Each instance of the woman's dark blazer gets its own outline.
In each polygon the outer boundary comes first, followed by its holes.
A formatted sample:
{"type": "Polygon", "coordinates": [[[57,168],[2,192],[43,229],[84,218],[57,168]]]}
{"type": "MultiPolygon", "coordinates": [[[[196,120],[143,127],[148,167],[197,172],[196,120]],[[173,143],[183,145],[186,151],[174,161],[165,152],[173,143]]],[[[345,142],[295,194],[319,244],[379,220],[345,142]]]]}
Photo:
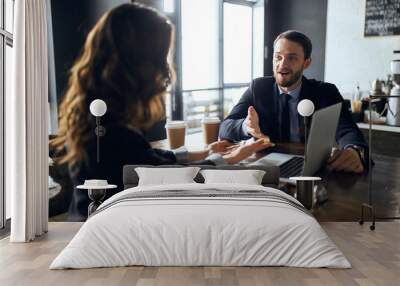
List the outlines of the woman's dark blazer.
{"type": "MultiPolygon", "coordinates": [[[[100,140],[100,163],[97,162],[97,158],[96,137],[94,136],[84,147],[84,159],[69,170],[74,187],[72,199],[69,210],[69,221],[84,221],[87,217],[87,209],[90,202],[86,190],[77,190],[75,186],[83,184],[86,179],[106,179],[108,183],[118,185],[117,189],[111,189],[107,191],[106,199],[114,194],[123,190],[123,185],[122,178],[124,165],[153,165],[176,164],[176,158],[173,152],[159,149],[153,149],[140,132],[120,126],[110,126],[106,128],[106,134],[100,140]]],[[[197,164],[204,164],[213,165],[213,161],[204,160],[195,162],[197,164]]]]}

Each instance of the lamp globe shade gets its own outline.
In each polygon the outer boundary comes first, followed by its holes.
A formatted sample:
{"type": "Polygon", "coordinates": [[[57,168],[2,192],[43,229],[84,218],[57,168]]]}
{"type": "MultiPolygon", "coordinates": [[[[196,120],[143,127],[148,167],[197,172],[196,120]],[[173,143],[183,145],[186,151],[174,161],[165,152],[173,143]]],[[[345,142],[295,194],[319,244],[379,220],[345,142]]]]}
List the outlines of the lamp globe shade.
{"type": "Polygon", "coordinates": [[[103,116],[106,112],[107,111],[107,107],[106,103],[102,100],[98,99],[96,99],[92,101],[90,105],[90,111],[93,116],[99,117],[103,116]]]}
{"type": "Polygon", "coordinates": [[[301,116],[306,117],[312,115],[314,112],[314,105],[312,101],[307,99],[304,99],[300,101],[297,107],[298,112],[301,116]]]}

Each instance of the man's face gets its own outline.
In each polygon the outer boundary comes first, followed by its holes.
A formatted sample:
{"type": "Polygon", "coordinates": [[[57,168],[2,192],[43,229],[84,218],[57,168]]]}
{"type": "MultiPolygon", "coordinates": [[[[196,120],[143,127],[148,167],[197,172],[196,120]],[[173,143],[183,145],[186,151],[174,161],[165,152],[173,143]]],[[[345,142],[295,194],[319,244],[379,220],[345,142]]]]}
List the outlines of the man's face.
{"type": "Polygon", "coordinates": [[[307,68],[311,64],[311,59],[305,59],[304,51],[301,45],[295,42],[282,38],[277,41],[274,46],[273,68],[274,76],[278,85],[282,87],[288,88],[292,87],[298,83],[303,74],[303,70],[307,68]]]}

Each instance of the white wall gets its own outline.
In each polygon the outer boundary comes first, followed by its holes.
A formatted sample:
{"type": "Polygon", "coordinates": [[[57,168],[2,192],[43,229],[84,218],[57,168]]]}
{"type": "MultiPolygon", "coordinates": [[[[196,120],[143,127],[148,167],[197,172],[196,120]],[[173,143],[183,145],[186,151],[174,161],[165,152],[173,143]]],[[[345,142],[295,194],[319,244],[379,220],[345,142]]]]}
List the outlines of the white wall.
{"type": "Polygon", "coordinates": [[[360,84],[361,90],[366,91],[370,90],[372,82],[375,78],[386,79],[390,71],[390,61],[395,58],[400,58],[400,56],[393,54],[393,50],[400,50],[400,36],[364,37],[365,7],[365,0],[328,0],[327,23],[326,51],[325,58],[325,81],[336,84],[344,97],[350,98],[352,93],[355,89],[357,80],[360,84]]]}

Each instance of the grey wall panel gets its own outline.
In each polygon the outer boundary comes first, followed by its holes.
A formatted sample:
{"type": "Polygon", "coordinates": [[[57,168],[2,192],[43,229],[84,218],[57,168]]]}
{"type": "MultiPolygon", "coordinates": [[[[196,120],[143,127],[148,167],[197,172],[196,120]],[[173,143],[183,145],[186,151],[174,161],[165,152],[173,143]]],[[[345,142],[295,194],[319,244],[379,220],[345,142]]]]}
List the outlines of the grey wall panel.
{"type": "Polygon", "coordinates": [[[131,2],[128,0],[71,0],[67,1],[63,0],[51,0],[51,10],[53,34],[54,54],[57,94],[57,99],[60,100],[67,86],[68,74],[69,70],[72,66],[74,61],[81,50],[88,32],[104,12],[122,3],[131,2]]]}
{"type": "MultiPolygon", "coordinates": [[[[49,77],[55,77],[56,97],[52,97],[57,99],[57,105],[61,100],[65,92],[68,85],[68,81],[69,71],[80,52],[84,44],[87,34],[100,17],[107,11],[121,4],[132,2],[129,0],[71,0],[67,1],[63,0],[51,0],[51,6],[52,36],[53,44],[54,58],[49,60],[54,62],[53,74],[49,77]]],[[[165,122],[161,122],[145,134],[151,140],[156,140],[166,138],[164,126],[165,122]]],[[[162,8],[162,0],[140,0],[139,2],[158,9],[162,8]]],[[[53,113],[52,118],[57,118],[53,113]]],[[[55,133],[56,129],[51,131],[55,133]]]]}
{"type": "Polygon", "coordinates": [[[305,73],[306,77],[324,80],[325,60],[326,27],[327,9],[327,0],[266,0],[266,32],[266,43],[269,48],[268,57],[265,63],[265,71],[266,75],[272,75],[272,47],[273,41],[278,34],[284,31],[291,29],[299,30],[309,36],[313,44],[313,50],[312,57],[313,63],[305,73]]]}

